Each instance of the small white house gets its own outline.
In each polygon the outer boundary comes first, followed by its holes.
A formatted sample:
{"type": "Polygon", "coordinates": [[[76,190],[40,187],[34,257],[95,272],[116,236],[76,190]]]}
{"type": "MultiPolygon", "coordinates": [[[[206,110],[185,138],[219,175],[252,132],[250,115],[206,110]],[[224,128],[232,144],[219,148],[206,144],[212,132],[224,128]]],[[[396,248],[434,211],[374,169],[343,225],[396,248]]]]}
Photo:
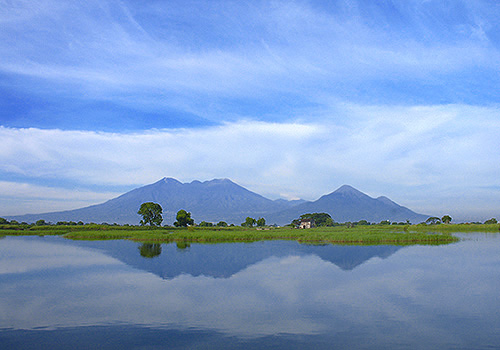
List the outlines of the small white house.
{"type": "Polygon", "coordinates": [[[312,228],[316,226],[314,220],[310,218],[305,218],[307,219],[302,219],[298,226],[299,229],[307,229],[312,228]]]}

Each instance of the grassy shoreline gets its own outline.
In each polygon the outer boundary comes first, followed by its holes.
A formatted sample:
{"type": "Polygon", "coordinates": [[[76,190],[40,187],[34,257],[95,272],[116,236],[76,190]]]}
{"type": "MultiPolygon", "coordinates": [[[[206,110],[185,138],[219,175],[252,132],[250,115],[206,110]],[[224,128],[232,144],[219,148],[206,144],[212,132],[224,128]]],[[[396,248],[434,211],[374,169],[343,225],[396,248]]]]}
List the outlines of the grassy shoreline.
{"type": "Polygon", "coordinates": [[[59,235],[68,239],[81,240],[99,240],[124,239],[147,243],[172,243],[176,242],[195,243],[210,243],[251,242],[267,240],[289,240],[312,244],[376,245],[386,244],[391,245],[431,245],[452,243],[460,240],[451,233],[466,232],[499,232],[499,225],[452,225],[380,225],[358,226],[349,228],[345,226],[325,227],[320,227],[312,229],[276,228],[268,228],[262,229],[237,227],[217,228],[204,228],[200,227],[178,228],[169,227],[153,228],[141,226],[85,225],[70,225],[11,227],[4,225],[0,228],[0,235],[59,235]]]}
{"type": "Polygon", "coordinates": [[[447,224],[429,225],[425,225],[419,224],[410,226],[410,231],[423,232],[458,233],[484,232],[488,232],[492,233],[496,232],[500,232],[500,224],[447,224]]]}

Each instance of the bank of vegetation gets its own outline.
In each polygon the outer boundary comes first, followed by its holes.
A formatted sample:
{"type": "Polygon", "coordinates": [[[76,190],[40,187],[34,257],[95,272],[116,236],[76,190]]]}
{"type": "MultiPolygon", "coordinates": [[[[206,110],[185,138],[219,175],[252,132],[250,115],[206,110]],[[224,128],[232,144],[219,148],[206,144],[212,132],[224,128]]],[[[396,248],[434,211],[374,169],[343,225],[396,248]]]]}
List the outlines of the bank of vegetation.
{"type": "Polygon", "coordinates": [[[362,220],[357,222],[335,223],[328,213],[305,214],[285,227],[267,226],[264,218],[254,219],[249,217],[239,226],[229,225],[222,221],[216,224],[203,221],[197,226],[188,211],[180,210],[173,226],[161,226],[162,218],[162,207],[155,203],[150,202],[142,204],[138,214],[144,216],[139,225],[97,224],[86,224],[82,222],[60,222],[53,224],[40,220],[33,224],[21,223],[0,218],[0,236],[11,235],[59,235],[69,239],[89,240],[127,239],[141,242],[158,243],[175,243],[180,244],[191,243],[248,242],[267,240],[292,240],[305,243],[318,244],[357,244],[366,245],[387,244],[400,245],[423,244],[443,244],[459,241],[452,233],[467,232],[499,232],[500,227],[496,219],[491,219],[484,223],[451,224],[451,218],[446,214],[443,218],[431,217],[426,222],[416,225],[411,225],[407,222],[393,222],[385,221],[375,224],[362,220]],[[312,227],[301,230],[297,227],[312,227]],[[301,225],[306,222],[308,226],[301,225]]]}
{"type": "Polygon", "coordinates": [[[479,225],[473,228],[469,225],[445,225],[437,225],[425,228],[418,225],[373,225],[318,227],[310,229],[298,229],[290,227],[243,227],[239,226],[221,227],[162,227],[109,225],[103,224],[66,225],[47,225],[5,224],[0,226],[0,235],[58,235],[69,239],[84,240],[95,240],[126,239],[140,242],[161,243],[187,242],[194,243],[249,242],[267,240],[292,240],[305,243],[318,244],[364,244],[368,245],[381,244],[401,245],[422,244],[444,244],[458,241],[451,233],[469,231],[498,232],[498,225],[479,225]]]}

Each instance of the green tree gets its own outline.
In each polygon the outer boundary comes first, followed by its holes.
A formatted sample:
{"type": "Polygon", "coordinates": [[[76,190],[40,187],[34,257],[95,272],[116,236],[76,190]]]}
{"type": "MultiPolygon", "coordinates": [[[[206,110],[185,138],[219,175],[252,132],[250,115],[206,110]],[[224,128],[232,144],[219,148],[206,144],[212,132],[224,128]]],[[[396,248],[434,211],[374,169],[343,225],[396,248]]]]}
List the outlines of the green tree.
{"type": "Polygon", "coordinates": [[[140,222],[141,225],[149,224],[151,226],[160,226],[163,220],[162,215],[162,208],[159,204],[151,202],[142,203],[139,210],[137,213],[143,217],[143,218],[140,222]]]}
{"type": "Polygon", "coordinates": [[[8,224],[9,223],[5,218],[1,218],[0,216],[0,224],[8,224]]]}
{"type": "Polygon", "coordinates": [[[256,220],[254,218],[248,217],[247,217],[244,223],[241,224],[241,226],[246,227],[252,227],[256,224],[256,220]]]}
{"type": "Polygon", "coordinates": [[[317,227],[318,226],[333,226],[334,222],[329,213],[309,213],[301,215],[299,220],[298,221],[299,224],[301,219],[313,219],[317,227]]]}
{"type": "Polygon", "coordinates": [[[497,223],[497,219],[496,218],[492,218],[486,221],[485,222],[484,224],[495,224],[497,223]]]}
{"type": "Polygon", "coordinates": [[[441,223],[441,220],[437,217],[430,217],[426,220],[426,224],[433,225],[441,223]]]}
{"type": "Polygon", "coordinates": [[[264,227],[266,224],[266,220],[263,218],[259,218],[256,222],[257,226],[260,227],[264,227]]]}
{"type": "Polygon", "coordinates": [[[203,227],[212,227],[213,225],[213,223],[204,221],[203,221],[199,223],[198,226],[203,227]]]}
{"type": "Polygon", "coordinates": [[[218,227],[227,227],[228,225],[226,222],[222,221],[219,222],[215,225],[218,227]]]}
{"type": "Polygon", "coordinates": [[[449,224],[452,220],[452,218],[448,215],[444,215],[441,219],[442,222],[446,224],[449,224]]]}
{"type": "Polygon", "coordinates": [[[174,226],[179,227],[186,227],[189,225],[193,225],[194,221],[191,217],[191,213],[183,209],[182,209],[178,211],[176,218],[177,222],[174,222],[174,226]]]}
{"type": "Polygon", "coordinates": [[[43,226],[47,224],[45,221],[46,220],[41,219],[39,220],[37,220],[35,224],[37,226],[43,226]]]}

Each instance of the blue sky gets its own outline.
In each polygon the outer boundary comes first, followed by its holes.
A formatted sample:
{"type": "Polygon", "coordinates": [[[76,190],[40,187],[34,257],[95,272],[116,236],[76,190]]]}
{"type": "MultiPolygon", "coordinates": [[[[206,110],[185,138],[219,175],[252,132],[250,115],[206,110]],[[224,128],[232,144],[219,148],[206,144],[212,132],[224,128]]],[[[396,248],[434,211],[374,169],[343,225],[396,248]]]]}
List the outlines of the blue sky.
{"type": "Polygon", "coordinates": [[[449,214],[460,220],[483,220],[500,216],[500,91],[500,4],[496,1],[438,1],[426,0],[384,1],[63,1],[0,1],[0,212],[2,216],[76,208],[105,201],[133,188],[171,176],[183,182],[225,177],[270,198],[301,198],[313,200],[348,183],[371,196],[385,195],[417,212],[435,215],[449,214]]]}

